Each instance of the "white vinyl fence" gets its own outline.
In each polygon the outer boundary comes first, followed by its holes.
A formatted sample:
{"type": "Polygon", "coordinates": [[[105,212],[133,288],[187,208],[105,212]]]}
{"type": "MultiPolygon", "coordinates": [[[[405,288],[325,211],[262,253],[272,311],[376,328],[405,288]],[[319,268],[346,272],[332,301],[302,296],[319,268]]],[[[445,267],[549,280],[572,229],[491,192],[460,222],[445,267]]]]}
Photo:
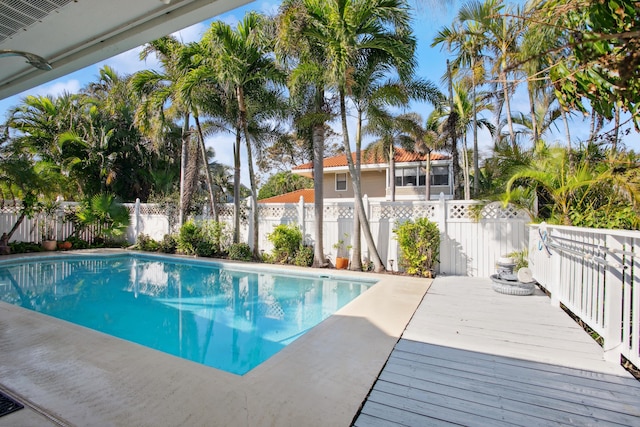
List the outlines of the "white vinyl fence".
{"type": "Polygon", "coordinates": [[[640,283],[640,231],[607,230],[539,224],[530,226],[529,249],[530,267],[536,280],[550,292],[552,304],[563,305],[576,315],[603,338],[605,358],[618,363],[621,354],[636,366],[640,366],[640,288],[636,288],[640,283]]]}
{"type": "MultiPolygon", "coordinates": [[[[438,269],[440,274],[486,277],[494,273],[496,259],[514,251],[521,251],[527,247],[528,235],[526,226],[530,219],[526,214],[510,206],[504,208],[498,203],[492,203],[480,209],[478,202],[454,200],[424,201],[370,201],[365,197],[364,203],[376,247],[388,270],[398,270],[399,249],[393,230],[399,224],[407,220],[426,217],[435,222],[441,231],[440,263],[438,269]]],[[[279,224],[295,224],[301,227],[306,243],[313,245],[314,206],[301,201],[294,204],[259,204],[259,249],[269,252],[273,247],[266,236],[279,224]]],[[[176,232],[175,209],[153,204],[137,204],[126,204],[131,214],[131,223],[127,233],[127,241],[134,243],[138,235],[145,234],[159,241],[167,233],[176,232]]],[[[334,244],[343,239],[346,245],[352,244],[354,207],[352,202],[325,201],[323,217],[323,244],[326,255],[334,263],[336,255],[334,244]]],[[[26,220],[11,241],[42,241],[37,218],[26,220]]],[[[250,244],[253,227],[250,205],[243,204],[241,208],[241,240],[250,244]]],[[[56,240],[63,240],[73,232],[71,224],[65,222],[61,209],[56,228],[56,240]]],[[[233,222],[233,204],[219,206],[219,220],[227,224],[227,230],[231,230],[233,222]]],[[[8,232],[17,215],[6,210],[0,214],[0,232],[8,232]]],[[[370,258],[370,251],[362,237],[362,255],[365,260],[370,258]]],[[[201,220],[209,218],[205,210],[204,214],[194,219],[201,220]]]]}
{"type": "MultiPolygon", "coordinates": [[[[495,272],[495,262],[497,258],[511,252],[525,250],[528,245],[527,225],[530,217],[510,206],[503,208],[500,203],[492,203],[479,210],[479,202],[454,200],[424,201],[370,201],[365,195],[364,204],[377,250],[387,269],[398,271],[399,248],[393,230],[399,224],[407,220],[426,217],[438,224],[441,234],[439,274],[487,277],[495,272]]],[[[297,204],[259,204],[259,249],[269,252],[273,247],[266,236],[279,224],[297,224],[303,232],[306,244],[314,245],[314,206],[301,200],[297,204]]],[[[323,216],[323,245],[327,258],[335,263],[336,253],[334,244],[343,239],[345,246],[352,244],[354,208],[353,202],[325,201],[323,216]]],[[[252,228],[250,206],[243,206],[241,231],[242,241],[250,242],[252,228]]],[[[233,217],[233,206],[225,205],[218,216],[220,220],[232,225],[233,217]]],[[[362,236],[362,257],[370,260],[370,252],[362,236]]]]}

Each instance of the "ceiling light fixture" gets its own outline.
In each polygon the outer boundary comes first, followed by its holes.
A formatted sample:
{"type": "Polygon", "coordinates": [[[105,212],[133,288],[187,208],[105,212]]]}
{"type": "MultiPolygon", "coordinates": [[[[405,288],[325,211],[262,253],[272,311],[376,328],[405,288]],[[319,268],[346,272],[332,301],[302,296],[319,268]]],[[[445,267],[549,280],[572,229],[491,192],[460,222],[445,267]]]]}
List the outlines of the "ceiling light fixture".
{"type": "Polygon", "coordinates": [[[52,69],[52,66],[43,58],[37,55],[28,52],[6,49],[0,49],[0,57],[9,56],[20,56],[25,58],[29,64],[36,68],[41,70],[48,71],[52,69]]]}

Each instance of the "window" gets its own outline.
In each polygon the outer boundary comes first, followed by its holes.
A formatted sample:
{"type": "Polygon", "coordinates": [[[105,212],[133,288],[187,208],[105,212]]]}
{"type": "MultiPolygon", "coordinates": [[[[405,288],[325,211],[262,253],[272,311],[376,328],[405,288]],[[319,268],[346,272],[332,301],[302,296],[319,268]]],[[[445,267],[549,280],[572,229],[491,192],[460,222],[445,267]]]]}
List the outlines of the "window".
{"type": "Polygon", "coordinates": [[[434,166],[431,170],[431,185],[448,186],[449,184],[449,171],[448,166],[434,166]]]}
{"type": "Polygon", "coordinates": [[[413,186],[417,185],[417,168],[411,168],[409,169],[404,169],[403,172],[404,172],[403,183],[404,186],[413,186]]]}
{"type": "Polygon", "coordinates": [[[410,168],[397,168],[395,171],[395,182],[396,186],[411,186],[424,185],[425,179],[424,170],[419,167],[414,167],[410,168]]]}
{"type": "Polygon", "coordinates": [[[346,191],[347,187],[347,174],[345,173],[338,173],[336,174],[335,183],[335,187],[336,191],[346,191]]]}

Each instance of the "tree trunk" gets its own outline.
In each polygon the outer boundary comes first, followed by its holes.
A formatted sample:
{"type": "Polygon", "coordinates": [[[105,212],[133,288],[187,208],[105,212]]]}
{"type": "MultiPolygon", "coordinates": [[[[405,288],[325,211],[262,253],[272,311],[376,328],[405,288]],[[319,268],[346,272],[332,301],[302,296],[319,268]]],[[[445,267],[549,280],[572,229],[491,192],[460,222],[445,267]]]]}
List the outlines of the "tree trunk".
{"type": "Polygon", "coordinates": [[[472,57],[472,85],[473,121],[473,157],[474,179],[473,187],[474,189],[474,198],[479,194],[480,186],[480,179],[478,143],[477,113],[477,95],[475,75],[475,57],[472,57]]]}
{"type": "Polygon", "coordinates": [[[470,183],[469,164],[468,153],[467,138],[467,134],[465,131],[462,137],[463,143],[463,165],[464,187],[464,196],[465,200],[470,200],[470,183]]]}
{"type": "Polygon", "coordinates": [[[3,233],[3,234],[0,238],[0,239],[5,247],[9,245],[8,244],[11,238],[16,231],[22,223],[24,220],[26,216],[26,212],[24,208],[23,209],[17,219],[16,222],[8,233],[3,233]]]}
{"type": "MultiPolygon", "coordinates": [[[[315,218],[314,225],[314,232],[315,238],[313,267],[327,267],[323,244],[323,215],[324,211],[323,196],[323,181],[324,177],[323,170],[324,148],[324,123],[320,123],[313,126],[313,154],[314,203],[314,214],[315,218]]],[[[316,88],[316,112],[322,112],[324,104],[324,88],[316,88]]]]}
{"type": "Polygon", "coordinates": [[[567,117],[567,114],[563,107],[561,106],[560,110],[565,129],[565,136],[567,143],[567,148],[569,152],[571,149],[571,143],[570,130],[567,117]]]}
{"type": "Polygon", "coordinates": [[[236,89],[237,98],[239,107],[240,118],[244,134],[247,151],[247,158],[250,181],[251,189],[253,223],[253,234],[252,238],[253,248],[253,254],[256,259],[260,257],[259,246],[259,207],[257,201],[257,185],[253,165],[252,154],[252,150],[248,128],[246,109],[244,97],[243,88],[239,86],[236,89]]]}
{"type": "Polygon", "coordinates": [[[614,117],[614,129],[612,145],[612,150],[614,153],[617,152],[617,148],[619,135],[620,119],[621,109],[621,105],[619,101],[616,101],[616,104],[614,112],[615,116],[614,117]]]}
{"type": "MultiPolygon", "coordinates": [[[[361,230],[361,224],[354,205],[354,223],[352,245],[351,264],[350,266],[351,270],[362,270],[362,253],[361,230]]],[[[356,174],[359,180],[361,173],[361,153],[362,119],[362,111],[358,110],[358,113],[356,125],[356,142],[355,165],[356,174]]]]}
{"type": "Polygon", "coordinates": [[[196,124],[196,128],[198,132],[199,145],[203,162],[203,166],[205,171],[205,177],[210,200],[210,207],[214,221],[218,222],[218,216],[216,200],[214,195],[211,174],[209,167],[204,138],[198,115],[194,113],[194,119],[196,124]]]}
{"type": "Polygon", "coordinates": [[[534,88],[532,83],[528,81],[528,94],[530,106],[531,121],[533,141],[534,145],[536,144],[539,139],[539,135],[535,107],[534,88]]]}
{"type": "Polygon", "coordinates": [[[457,134],[456,129],[457,123],[454,123],[454,114],[452,79],[449,60],[447,60],[447,75],[448,81],[449,103],[450,110],[449,113],[449,127],[451,139],[452,169],[453,167],[453,181],[452,186],[454,193],[454,197],[459,196],[458,182],[461,174],[459,154],[457,144],[457,134]]]}
{"type": "Polygon", "coordinates": [[[360,182],[359,176],[357,175],[351,151],[348,133],[346,108],[344,91],[341,89],[339,94],[340,110],[344,143],[349,169],[351,175],[354,194],[355,207],[356,211],[353,215],[358,214],[370,253],[371,260],[374,264],[374,272],[385,272],[385,267],[378,253],[370,228],[369,222],[364,209],[362,198],[360,182]]]}
{"type": "Polygon", "coordinates": [[[234,146],[234,186],[233,190],[234,198],[234,220],[233,243],[239,243],[240,221],[240,197],[241,161],[240,157],[241,135],[241,128],[239,123],[236,128],[236,138],[234,146]]]}
{"type": "Polygon", "coordinates": [[[189,113],[185,113],[182,134],[181,154],[180,173],[180,189],[179,212],[179,226],[184,225],[184,217],[186,213],[185,198],[185,185],[187,161],[187,148],[189,133],[189,113]]]}
{"type": "Polygon", "coordinates": [[[504,104],[504,100],[499,90],[498,84],[495,83],[491,85],[491,89],[493,96],[493,108],[492,115],[493,123],[495,130],[494,134],[492,136],[492,140],[494,147],[497,146],[501,139],[501,115],[504,104]]]}
{"type": "Polygon", "coordinates": [[[510,106],[509,88],[506,73],[501,69],[500,76],[501,80],[503,84],[503,90],[507,121],[512,148],[516,150],[515,134],[514,132],[510,106]]]}
{"type": "Polygon", "coordinates": [[[427,202],[430,201],[431,195],[430,183],[431,169],[431,150],[427,150],[426,159],[425,176],[426,174],[425,181],[425,199],[427,202]]]}
{"type": "Polygon", "coordinates": [[[394,148],[393,143],[390,147],[389,158],[389,163],[390,185],[390,192],[391,202],[395,202],[396,185],[395,184],[395,163],[394,148]]]}

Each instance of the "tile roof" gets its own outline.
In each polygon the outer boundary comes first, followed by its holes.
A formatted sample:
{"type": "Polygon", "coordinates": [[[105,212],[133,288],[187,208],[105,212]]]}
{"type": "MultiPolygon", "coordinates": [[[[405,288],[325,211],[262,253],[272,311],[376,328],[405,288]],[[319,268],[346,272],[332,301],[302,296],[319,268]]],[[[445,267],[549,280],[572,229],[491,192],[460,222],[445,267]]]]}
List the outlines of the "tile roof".
{"type": "MultiPolygon", "coordinates": [[[[408,151],[401,148],[395,147],[395,156],[394,156],[396,163],[423,161],[426,159],[426,155],[408,151]]],[[[327,158],[324,159],[323,164],[324,168],[337,167],[342,167],[347,166],[347,159],[346,154],[336,156],[327,158]]],[[[381,163],[381,161],[371,156],[365,156],[363,150],[362,161],[362,165],[381,163]]],[[[292,170],[306,170],[313,169],[313,162],[303,164],[293,167],[292,170]]],[[[431,153],[431,160],[446,160],[450,158],[448,155],[437,153],[431,153]]],[[[355,159],[355,153],[352,153],[353,158],[355,159]]]]}
{"type": "Polygon", "coordinates": [[[315,199],[314,196],[314,189],[302,189],[276,196],[259,200],[258,199],[258,203],[298,203],[301,196],[304,197],[305,203],[313,203],[315,199]]]}

